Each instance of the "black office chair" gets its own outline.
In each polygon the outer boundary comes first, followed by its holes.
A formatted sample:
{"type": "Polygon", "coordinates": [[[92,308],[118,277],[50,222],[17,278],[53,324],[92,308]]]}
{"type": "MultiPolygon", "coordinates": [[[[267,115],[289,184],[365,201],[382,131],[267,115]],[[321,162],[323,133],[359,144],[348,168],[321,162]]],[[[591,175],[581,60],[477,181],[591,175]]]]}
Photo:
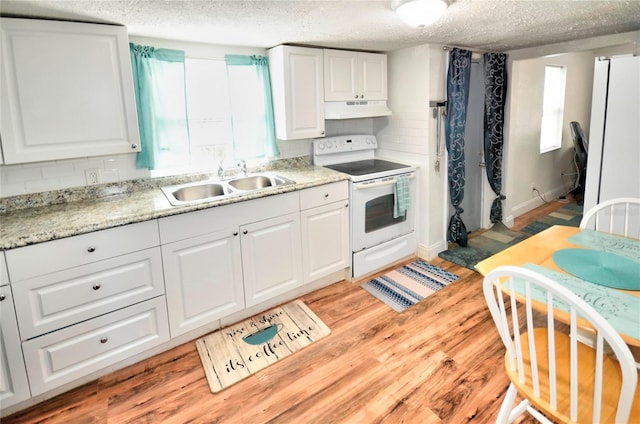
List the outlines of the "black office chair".
{"type": "Polygon", "coordinates": [[[574,145],[575,162],[576,164],[578,177],[577,178],[573,189],[571,192],[580,206],[583,203],[585,186],[588,151],[588,141],[579,123],[575,121],[570,122],[570,127],[574,145]]]}

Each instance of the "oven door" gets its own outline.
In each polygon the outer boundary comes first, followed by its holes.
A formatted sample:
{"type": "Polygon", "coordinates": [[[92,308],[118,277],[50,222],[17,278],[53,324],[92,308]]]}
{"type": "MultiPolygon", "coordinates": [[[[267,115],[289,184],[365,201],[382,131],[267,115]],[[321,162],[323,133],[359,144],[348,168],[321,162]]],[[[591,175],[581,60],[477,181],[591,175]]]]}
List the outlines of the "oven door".
{"type": "Polygon", "coordinates": [[[416,199],[416,172],[410,172],[399,175],[407,175],[409,179],[410,203],[405,215],[397,218],[393,218],[394,204],[394,185],[396,181],[396,176],[385,177],[351,184],[351,235],[352,251],[357,252],[395,238],[411,233],[414,229],[414,214],[416,199]]]}

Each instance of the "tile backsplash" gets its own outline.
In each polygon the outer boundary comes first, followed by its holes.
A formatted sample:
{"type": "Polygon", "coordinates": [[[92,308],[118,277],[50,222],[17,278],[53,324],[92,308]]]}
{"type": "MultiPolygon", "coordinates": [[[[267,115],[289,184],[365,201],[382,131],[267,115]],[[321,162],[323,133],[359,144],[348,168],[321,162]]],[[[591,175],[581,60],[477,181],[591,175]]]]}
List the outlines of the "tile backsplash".
{"type": "MultiPolygon", "coordinates": [[[[123,154],[121,155],[94,157],[14,165],[0,165],[0,198],[57,190],[87,186],[97,174],[98,183],[110,183],[150,177],[150,172],[146,169],[135,169],[136,154],[123,154]]],[[[326,121],[325,130],[327,136],[346,134],[373,134],[373,117],[362,119],[338,120],[326,121]]],[[[300,140],[278,141],[282,160],[286,159],[311,155],[311,139],[300,140]]]]}

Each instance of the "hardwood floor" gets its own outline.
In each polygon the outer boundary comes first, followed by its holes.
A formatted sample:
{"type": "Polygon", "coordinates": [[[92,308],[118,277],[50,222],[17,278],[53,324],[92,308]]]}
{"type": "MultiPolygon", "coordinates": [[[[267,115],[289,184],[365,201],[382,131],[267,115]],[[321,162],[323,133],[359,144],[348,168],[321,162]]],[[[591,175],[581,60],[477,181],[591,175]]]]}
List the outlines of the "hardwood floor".
{"type": "MultiPolygon", "coordinates": [[[[459,275],[459,280],[401,313],[397,313],[354,283],[340,282],[306,295],[301,298],[332,330],[329,336],[217,394],[210,393],[194,342],[190,342],[104,377],[3,419],[2,423],[352,423],[486,423],[494,421],[508,385],[503,363],[504,350],[489,314],[482,292],[482,276],[478,273],[437,258],[430,262],[459,275]]],[[[565,204],[553,201],[517,219],[513,229],[518,229],[565,204]]],[[[529,416],[518,422],[534,422],[529,416]]]]}

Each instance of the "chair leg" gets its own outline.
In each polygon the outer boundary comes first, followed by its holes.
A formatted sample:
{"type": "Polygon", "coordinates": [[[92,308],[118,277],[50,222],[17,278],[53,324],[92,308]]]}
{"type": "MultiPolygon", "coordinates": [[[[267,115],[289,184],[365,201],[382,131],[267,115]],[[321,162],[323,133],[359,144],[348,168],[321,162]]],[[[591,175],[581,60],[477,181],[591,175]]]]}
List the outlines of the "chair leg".
{"type": "Polygon", "coordinates": [[[517,393],[515,386],[511,383],[509,386],[502,404],[496,419],[496,424],[505,424],[510,423],[510,416],[512,409],[517,393]]]}

